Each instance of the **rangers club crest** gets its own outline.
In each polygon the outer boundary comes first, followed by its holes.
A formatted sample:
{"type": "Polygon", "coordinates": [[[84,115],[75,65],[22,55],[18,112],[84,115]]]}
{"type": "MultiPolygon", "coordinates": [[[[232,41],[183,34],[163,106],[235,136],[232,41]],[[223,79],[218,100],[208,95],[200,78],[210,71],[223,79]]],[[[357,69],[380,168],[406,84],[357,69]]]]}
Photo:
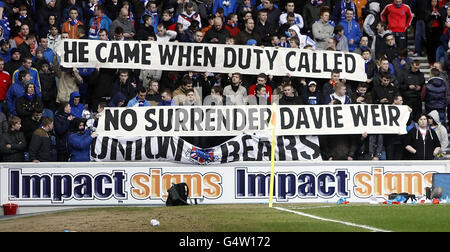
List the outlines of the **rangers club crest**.
{"type": "Polygon", "coordinates": [[[192,147],[192,149],[188,150],[187,153],[190,158],[190,159],[192,162],[200,164],[205,165],[211,162],[214,162],[215,160],[214,150],[212,149],[207,149],[203,150],[196,147],[192,147]]]}

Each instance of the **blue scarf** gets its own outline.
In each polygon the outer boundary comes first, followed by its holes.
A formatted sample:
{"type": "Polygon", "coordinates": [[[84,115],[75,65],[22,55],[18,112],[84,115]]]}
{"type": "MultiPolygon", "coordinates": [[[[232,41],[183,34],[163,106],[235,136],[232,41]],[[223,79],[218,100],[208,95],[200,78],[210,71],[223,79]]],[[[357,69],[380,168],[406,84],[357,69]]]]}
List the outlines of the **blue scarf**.
{"type": "Polygon", "coordinates": [[[69,18],[69,23],[70,21],[71,26],[75,26],[77,24],[78,20],[77,19],[73,20],[69,18]]]}
{"type": "Polygon", "coordinates": [[[32,100],[35,96],[35,93],[31,94],[31,95],[27,93],[26,96],[28,100],[32,100]]]}
{"type": "MultiPolygon", "coordinates": [[[[341,5],[341,20],[345,20],[345,15],[347,7],[346,8],[347,4],[345,1],[346,0],[342,0],[341,5]]],[[[352,2],[354,1],[350,1],[350,3],[351,7],[349,8],[353,9],[355,16],[354,14],[353,20],[356,20],[356,7],[354,3],[352,2]]]]}

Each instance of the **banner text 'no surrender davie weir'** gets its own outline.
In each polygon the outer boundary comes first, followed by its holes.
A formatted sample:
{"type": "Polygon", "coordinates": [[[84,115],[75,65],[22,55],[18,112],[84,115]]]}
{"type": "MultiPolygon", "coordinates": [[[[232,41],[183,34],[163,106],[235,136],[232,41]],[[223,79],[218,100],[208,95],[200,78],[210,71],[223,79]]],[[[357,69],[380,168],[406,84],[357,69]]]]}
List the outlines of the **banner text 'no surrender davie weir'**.
{"type": "Polygon", "coordinates": [[[337,68],[341,73],[340,77],[344,79],[365,82],[367,78],[365,71],[364,59],[358,54],[335,51],[315,50],[304,50],[289,48],[283,48],[229,45],[196,43],[168,43],[129,41],[68,40],[62,40],[56,51],[60,57],[61,65],[65,67],[83,67],[122,68],[201,72],[228,73],[236,72],[255,75],[262,73],[271,74],[275,76],[284,76],[288,74],[294,77],[319,78],[330,78],[331,71],[337,68]]]}
{"type": "MultiPolygon", "coordinates": [[[[114,137],[123,136],[234,136],[242,134],[267,134],[271,117],[273,112],[271,106],[257,106],[167,106],[120,108],[106,108],[99,120],[97,131],[102,136],[110,136],[114,137]]],[[[361,134],[365,132],[369,134],[406,134],[406,126],[410,113],[407,106],[371,104],[354,104],[350,105],[314,105],[276,106],[276,135],[326,135],[349,134],[361,134]]]]}

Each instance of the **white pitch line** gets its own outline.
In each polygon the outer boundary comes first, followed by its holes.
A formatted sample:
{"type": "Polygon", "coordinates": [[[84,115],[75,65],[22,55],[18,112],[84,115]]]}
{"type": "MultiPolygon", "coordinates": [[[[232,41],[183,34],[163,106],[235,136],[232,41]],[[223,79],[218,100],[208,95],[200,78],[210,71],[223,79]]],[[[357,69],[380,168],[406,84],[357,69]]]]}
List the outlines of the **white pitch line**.
{"type": "Polygon", "coordinates": [[[315,207],[288,207],[291,209],[297,209],[304,210],[313,209],[324,208],[328,208],[337,207],[335,206],[319,206],[315,207]]]}
{"type": "Polygon", "coordinates": [[[370,230],[373,232],[392,232],[392,231],[380,229],[364,225],[357,224],[349,222],[347,222],[336,220],[325,218],[320,217],[308,214],[301,212],[291,210],[279,207],[272,207],[274,208],[283,211],[293,213],[298,215],[315,219],[323,221],[333,222],[350,226],[358,227],[370,230]]]}

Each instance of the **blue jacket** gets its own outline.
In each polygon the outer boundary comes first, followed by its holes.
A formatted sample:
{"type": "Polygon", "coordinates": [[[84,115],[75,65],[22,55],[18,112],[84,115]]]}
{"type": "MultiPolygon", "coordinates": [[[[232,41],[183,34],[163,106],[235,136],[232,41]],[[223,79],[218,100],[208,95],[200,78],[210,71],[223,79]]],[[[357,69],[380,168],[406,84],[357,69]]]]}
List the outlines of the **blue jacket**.
{"type": "Polygon", "coordinates": [[[11,85],[6,94],[6,97],[7,105],[10,115],[12,115],[17,116],[16,107],[15,108],[16,99],[25,95],[24,87],[23,87],[22,83],[18,82],[16,82],[11,85]]]}
{"type": "Polygon", "coordinates": [[[54,53],[52,49],[48,48],[47,47],[44,51],[43,55],[46,60],[52,65],[53,65],[53,61],[54,53]]]}
{"type": "Polygon", "coordinates": [[[224,12],[224,16],[227,17],[231,13],[236,13],[238,5],[238,1],[236,0],[230,0],[226,1],[219,0],[221,1],[214,1],[214,5],[212,11],[213,14],[215,15],[218,8],[219,7],[223,8],[224,12]],[[224,2],[228,2],[229,3],[227,7],[226,5],[225,7],[224,2]]]}
{"type": "Polygon", "coordinates": [[[130,107],[148,106],[150,106],[152,105],[148,102],[150,101],[144,100],[140,105],[137,97],[136,97],[132,99],[128,102],[127,106],[130,107]]]}
{"type": "Polygon", "coordinates": [[[7,16],[6,15],[6,7],[9,7],[2,1],[0,1],[0,7],[2,7],[4,8],[2,20],[0,20],[0,26],[3,31],[3,38],[7,41],[10,35],[11,30],[10,25],[10,21],[9,21],[7,16]]]}
{"type": "Polygon", "coordinates": [[[69,134],[68,142],[70,150],[70,161],[73,162],[89,162],[90,160],[90,145],[93,140],[91,136],[91,132],[89,129],[83,132],[73,132],[69,134]]]}
{"type": "MultiPolygon", "coordinates": [[[[36,69],[32,67],[29,71],[29,73],[31,77],[31,81],[35,86],[35,91],[37,95],[41,98],[42,98],[41,92],[41,88],[39,76],[37,69],[36,69]]],[[[22,65],[14,72],[12,80],[13,83],[19,82],[18,77],[20,71],[23,70],[24,70],[22,65]]]]}
{"type": "Polygon", "coordinates": [[[74,105],[74,98],[76,97],[80,97],[80,93],[76,91],[75,91],[70,94],[70,98],[69,102],[71,109],[71,115],[75,116],[73,117],[81,118],[82,116],[83,111],[85,110],[85,106],[83,104],[79,103],[78,105],[74,105]]]}
{"type": "Polygon", "coordinates": [[[165,101],[163,100],[159,102],[157,106],[175,106],[177,105],[175,101],[172,99],[169,101],[165,101]]]}
{"type": "Polygon", "coordinates": [[[353,20],[351,22],[345,21],[347,20],[343,20],[338,23],[344,27],[344,34],[349,42],[352,38],[354,41],[353,45],[348,44],[349,51],[352,52],[358,47],[362,34],[360,27],[357,21],[353,20]]]}
{"type": "Polygon", "coordinates": [[[7,53],[6,51],[6,53],[0,50],[0,56],[4,61],[5,64],[10,61],[11,57],[11,49],[9,49],[7,53]]]}
{"type": "Polygon", "coordinates": [[[110,31],[110,27],[112,23],[112,20],[106,15],[104,15],[100,22],[100,27],[95,27],[95,29],[93,29],[91,28],[96,17],[92,17],[89,22],[89,32],[88,30],[89,39],[93,39],[98,40],[98,34],[101,29],[105,29],[109,32],[110,31]]]}
{"type": "Polygon", "coordinates": [[[446,85],[445,80],[439,77],[434,77],[430,79],[426,85],[426,88],[424,96],[425,106],[430,109],[445,109],[447,101],[447,93],[448,91],[446,85]]]}

